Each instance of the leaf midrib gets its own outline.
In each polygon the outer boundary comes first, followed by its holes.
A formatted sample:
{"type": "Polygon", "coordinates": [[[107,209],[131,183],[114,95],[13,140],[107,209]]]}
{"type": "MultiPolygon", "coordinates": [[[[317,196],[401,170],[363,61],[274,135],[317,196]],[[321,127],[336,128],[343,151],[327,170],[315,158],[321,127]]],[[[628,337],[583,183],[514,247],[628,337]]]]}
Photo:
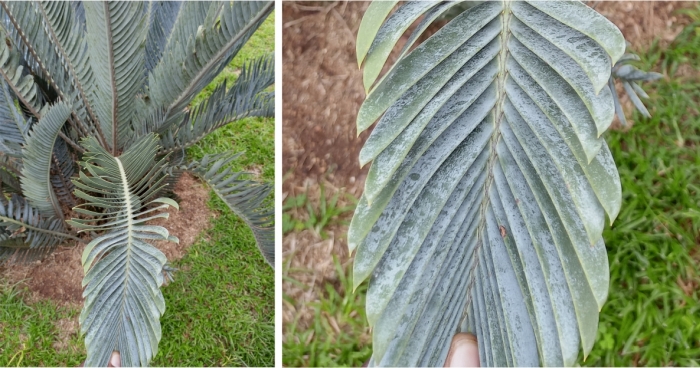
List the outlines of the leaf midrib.
{"type": "MultiPolygon", "coordinates": [[[[117,129],[117,120],[118,98],[117,92],[114,59],[114,51],[113,49],[114,45],[112,39],[112,24],[110,14],[109,4],[107,1],[103,1],[104,12],[105,16],[105,25],[107,36],[108,61],[110,68],[110,80],[112,92],[112,153],[115,157],[117,153],[117,142],[118,138],[117,129]]],[[[117,158],[115,158],[122,169],[121,164],[117,158]]]]}
{"type": "MultiPolygon", "coordinates": [[[[131,203],[130,189],[127,176],[122,163],[118,157],[113,157],[118,166],[124,195],[124,205],[126,208],[126,232],[127,236],[126,243],[126,257],[124,277],[124,287],[120,304],[120,313],[123,321],[126,300],[129,281],[130,264],[129,260],[131,256],[132,249],[131,248],[133,240],[132,232],[133,226],[133,209],[131,203]]],[[[119,324],[121,330],[123,331],[123,325],[119,324]]]]}
{"type": "Polygon", "coordinates": [[[503,107],[506,99],[505,87],[505,83],[508,72],[506,66],[506,62],[509,52],[507,45],[510,37],[510,19],[512,15],[510,1],[506,0],[502,2],[503,8],[500,15],[502,24],[502,29],[499,35],[501,45],[501,49],[498,55],[499,62],[496,83],[497,102],[494,106],[493,114],[494,124],[493,133],[489,141],[489,155],[486,167],[486,178],[483,189],[483,196],[479,211],[479,224],[477,230],[477,243],[474,253],[474,262],[472,267],[469,271],[470,274],[466,292],[467,298],[464,310],[460,319],[460,325],[467,317],[467,311],[472,301],[471,295],[477,276],[474,274],[479,267],[480,252],[483,245],[486,228],[486,213],[490,203],[489,191],[493,183],[493,172],[495,164],[498,160],[497,146],[501,138],[500,129],[500,125],[503,118],[504,111],[503,107]]]}

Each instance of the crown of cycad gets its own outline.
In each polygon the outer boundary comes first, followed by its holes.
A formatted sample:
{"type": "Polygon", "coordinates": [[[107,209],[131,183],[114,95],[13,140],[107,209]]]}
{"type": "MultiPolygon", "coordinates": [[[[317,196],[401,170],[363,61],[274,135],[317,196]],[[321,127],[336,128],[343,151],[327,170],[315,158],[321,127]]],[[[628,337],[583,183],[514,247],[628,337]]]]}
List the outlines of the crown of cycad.
{"type": "Polygon", "coordinates": [[[238,156],[229,154],[205,157],[200,161],[186,161],[183,150],[226,124],[251,116],[274,116],[274,94],[266,89],[274,83],[274,64],[270,54],[247,62],[230,89],[223,80],[203,102],[191,107],[192,99],[215,79],[273,10],[273,2],[99,2],[0,2],[0,35],[0,124],[0,262],[29,261],[45,256],[60,244],[75,241],[87,244],[83,254],[85,306],[79,318],[87,349],[86,366],[106,365],[114,349],[120,352],[122,366],[147,365],[156,353],[161,336],[160,317],[166,308],[160,289],[167,268],[165,255],[148,242],[155,240],[177,241],[165,227],[148,224],[152,220],[169,216],[162,211],[178,204],[168,197],[172,184],[186,170],[200,177],[251,227],[267,263],[274,264],[273,212],[265,201],[272,187],[246,179],[246,174],[231,171],[231,162],[238,156]]]}

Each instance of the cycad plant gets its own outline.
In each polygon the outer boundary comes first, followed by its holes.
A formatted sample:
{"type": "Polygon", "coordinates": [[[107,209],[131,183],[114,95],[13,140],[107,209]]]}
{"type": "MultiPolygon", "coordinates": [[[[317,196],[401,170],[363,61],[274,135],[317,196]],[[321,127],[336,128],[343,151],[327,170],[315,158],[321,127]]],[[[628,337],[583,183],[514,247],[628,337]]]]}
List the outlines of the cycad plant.
{"type": "Polygon", "coordinates": [[[205,101],[190,108],[190,101],[220,73],[273,10],[273,2],[51,2],[1,2],[0,88],[0,260],[8,262],[33,260],[46,255],[61,243],[80,242],[87,244],[82,259],[85,275],[83,282],[85,303],[79,320],[87,349],[87,365],[106,365],[114,349],[120,352],[123,366],[147,365],[157,351],[161,336],[160,317],[166,308],[160,289],[167,269],[165,256],[148,241],[155,240],[177,241],[165,227],[150,225],[149,220],[168,217],[162,210],[178,204],[168,196],[168,189],[180,173],[188,171],[204,179],[235,213],[251,227],[261,251],[270,264],[274,263],[273,212],[268,207],[269,186],[245,179],[244,173],[233,173],[228,165],[236,155],[207,156],[198,162],[186,162],[183,150],[218,128],[247,116],[273,116],[275,95],[267,90],[274,82],[274,65],[270,55],[249,62],[229,89],[223,81],[205,101]]]}
{"type": "Polygon", "coordinates": [[[481,366],[574,365],[582,347],[584,357],[590,352],[596,336],[599,313],[607,297],[609,278],[607,255],[602,235],[606,217],[612,223],[621,207],[621,185],[617,169],[603,136],[619,107],[611,74],[621,78],[634,104],[648,114],[636,93],[645,96],[637,82],[659,78],[623,64],[635,58],[625,54],[626,43],[620,31],[608,20],[579,1],[477,1],[464,6],[456,2],[420,1],[411,2],[375,1],[368,7],[358,33],[357,52],[368,94],[358,113],[357,128],[360,133],[377,121],[360,154],[360,164],[372,163],[348,235],[350,251],[356,250],[353,273],[355,286],[369,279],[366,307],[373,338],[372,366],[443,366],[454,333],[467,331],[477,336],[481,366]],[[396,62],[378,79],[393,48],[408,28],[416,24],[396,62]],[[453,18],[423,43],[416,44],[420,36],[445,13],[453,18]]]}

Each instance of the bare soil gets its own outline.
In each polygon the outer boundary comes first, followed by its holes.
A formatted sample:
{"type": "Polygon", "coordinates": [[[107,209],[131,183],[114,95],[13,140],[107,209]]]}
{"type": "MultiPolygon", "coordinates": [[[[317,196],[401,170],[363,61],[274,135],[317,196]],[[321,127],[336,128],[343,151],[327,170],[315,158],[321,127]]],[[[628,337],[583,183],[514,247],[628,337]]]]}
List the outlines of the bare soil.
{"type": "MultiPolygon", "coordinates": [[[[599,1],[594,8],[614,23],[621,31],[634,50],[646,50],[656,38],[663,47],[671,43],[687,24],[691,22],[690,18],[678,10],[697,7],[699,3],[691,1],[599,1]]],[[[597,2],[589,1],[589,5],[597,2]]]]}
{"type": "MultiPolygon", "coordinates": [[[[361,74],[355,57],[355,37],[368,2],[283,2],[283,141],[284,199],[308,190],[310,199],[313,193],[319,193],[318,183],[325,182],[327,195],[332,195],[329,186],[335,191],[360,196],[368,167],[360,168],[358,161],[359,152],[370,131],[358,135],[355,126],[356,115],[365,96],[361,74]]],[[[283,282],[283,290],[295,303],[285,302],[283,312],[285,325],[297,318],[301,329],[312,319],[314,311],[306,307],[306,303],[317,300],[326,282],[337,283],[337,276],[332,266],[333,255],[344,264],[349,263],[345,234],[347,226],[337,226],[327,230],[333,235],[325,240],[310,230],[287,234],[284,239],[283,250],[289,277],[305,285],[283,282]]],[[[662,46],[668,45],[691,20],[677,10],[698,6],[693,2],[590,1],[589,6],[597,2],[596,9],[618,26],[631,45],[632,50],[646,50],[656,38],[662,46]]],[[[388,61],[395,61],[397,49],[388,61]]],[[[630,105],[628,101],[623,96],[623,104],[630,105]]]]}
{"type": "Polygon", "coordinates": [[[361,82],[362,78],[355,57],[355,35],[368,3],[360,2],[341,3],[314,2],[293,3],[283,2],[283,166],[286,177],[285,188],[289,188],[286,183],[302,184],[305,178],[319,179],[325,176],[329,181],[351,185],[364,182],[366,170],[359,167],[357,158],[368,131],[357,137],[354,124],[357,112],[365,96],[361,82]]]}
{"type": "MultiPolygon", "coordinates": [[[[0,277],[12,284],[18,284],[20,288],[26,287],[29,292],[26,301],[30,304],[42,300],[51,300],[61,305],[80,308],[82,304],[82,279],[84,275],[81,264],[81,258],[84,245],[80,244],[71,246],[61,246],[45,259],[28,264],[7,265],[0,268],[0,277]]],[[[153,224],[166,226],[172,235],[177,236],[180,240],[179,244],[162,241],[154,243],[167,257],[171,261],[182,258],[198,236],[208,227],[210,218],[214,215],[208,208],[207,203],[209,196],[208,191],[202,183],[189,174],[184,174],[176,185],[174,191],[179,197],[180,210],[169,209],[169,220],[160,219],[153,224]]],[[[62,322],[61,328],[67,328],[74,322],[62,322]]]]}

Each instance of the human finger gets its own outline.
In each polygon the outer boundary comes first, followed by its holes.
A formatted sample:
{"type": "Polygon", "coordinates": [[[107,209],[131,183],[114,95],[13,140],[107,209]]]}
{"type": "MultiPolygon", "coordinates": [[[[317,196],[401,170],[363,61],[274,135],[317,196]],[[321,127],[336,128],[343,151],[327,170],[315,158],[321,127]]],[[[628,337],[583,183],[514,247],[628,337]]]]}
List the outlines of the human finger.
{"type": "Polygon", "coordinates": [[[446,360],[445,367],[479,367],[480,365],[477,341],[475,335],[464,333],[459,333],[453,337],[447,359],[446,360]]]}
{"type": "Polygon", "coordinates": [[[112,354],[112,355],[109,362],[108,367],[121,367],[120,355],[119,352],[115,351],[112,354]]]}

